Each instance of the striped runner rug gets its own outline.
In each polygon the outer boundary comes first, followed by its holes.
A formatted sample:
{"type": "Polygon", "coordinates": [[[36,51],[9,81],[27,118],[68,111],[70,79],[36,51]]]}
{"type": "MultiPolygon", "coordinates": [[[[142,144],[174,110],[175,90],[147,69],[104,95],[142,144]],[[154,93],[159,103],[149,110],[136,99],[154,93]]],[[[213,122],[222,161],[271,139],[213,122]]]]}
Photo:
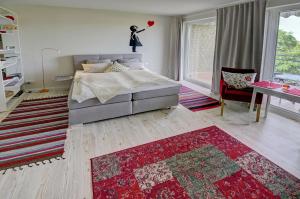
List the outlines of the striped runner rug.
{"type": "Polygon", "coordinates": [[[179,97],[179,103],[190,110],[194,112],[215,108],[220,106],[219,101],[212,98],[201,93],[184,86],[182,86],[180,90],[179,97]]]}
{"type": "Polygon", "coordinates": [[[45,164],[47,159],[51,164],[51,159],[63,159],[62,156],[64,152],[64,144],[66,137],[66,130],[68,127],[68,115],[67,96],[59,96],[61,97],[56,97],[28,100],[23,100],[0,124],[0,169],[5,171],[10,168],[16,169],[17,168],[22,169],[23,165],[33,166],[33,164],[39,165],[39,162],[45,164]]]}

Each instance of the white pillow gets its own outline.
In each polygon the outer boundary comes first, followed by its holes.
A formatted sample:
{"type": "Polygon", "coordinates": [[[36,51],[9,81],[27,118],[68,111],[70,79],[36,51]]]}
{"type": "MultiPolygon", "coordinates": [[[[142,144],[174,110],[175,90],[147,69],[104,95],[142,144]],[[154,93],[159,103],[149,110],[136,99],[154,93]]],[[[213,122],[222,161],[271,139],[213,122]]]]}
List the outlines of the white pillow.
{"type": "Polygon", "coordinates": [[[248,73],[244,74],[238,73],[234,73],[226,72],[222,71],[223,76],[224,80],[229,86],[234,88],[237,89],[243,89],[248,87],[251,86],[252,83],[254,83],[255,78],[257,74],[258,73],[248,73]]]}
{"type": "Polygon", "coordinates": [[[127,67],[131,70],[143,70],[145,67],[143,62],[133,62],[129,63],[123,63],[123,65],[127,67]]]}
{"type": "Polygon", "coordinates": [[[112,63],[99,63],[95,64],[82,64],[82,66],[84,70],[84,72],[93,73],[103,73],[108,67],[112,65],[112,63]]]}
{"type": "Polygon", "coordinates": [[[125,71],[129,70],[129,68],[117,62],[115,62],[105,70],[104,73],[114,72],[118,72],[125,71]]]}

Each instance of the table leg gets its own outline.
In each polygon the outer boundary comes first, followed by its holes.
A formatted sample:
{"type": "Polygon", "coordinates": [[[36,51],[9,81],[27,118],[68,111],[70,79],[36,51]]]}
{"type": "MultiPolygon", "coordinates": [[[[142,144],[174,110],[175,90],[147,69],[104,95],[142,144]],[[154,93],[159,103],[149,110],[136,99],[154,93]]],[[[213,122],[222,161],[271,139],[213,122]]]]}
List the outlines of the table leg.
{"type": "Polygon", "coordinates": [[[252,121],[251,122],[251,117],[255,104],[257,92],[255,88],[254,88],[251,101],[249,112],[248,120],[249,119],[248,121],[250,125],[252,121]]]}
{"type": "Polygon", "coordinates": [[[253,92],[250,106],[249,113],[253,112],[253,111],[255,104],[257,92],[255,88],[254,88],[253,92]]]}
{"type": "Polygon", "coordinates": [[[265,113],[264,117],[267,118],[270,104],[271,98],[271,96],[269,95],[267,95],[267,100],[265,109],[265,113]]]}

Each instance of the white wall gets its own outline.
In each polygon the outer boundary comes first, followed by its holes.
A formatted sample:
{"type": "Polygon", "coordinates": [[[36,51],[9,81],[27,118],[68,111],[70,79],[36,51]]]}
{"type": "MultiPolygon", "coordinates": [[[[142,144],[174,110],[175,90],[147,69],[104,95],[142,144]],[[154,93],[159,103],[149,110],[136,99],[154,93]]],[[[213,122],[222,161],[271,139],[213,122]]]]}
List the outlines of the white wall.
{"type": "Polygon", "coordinates": [[[73,72],[72,61],[72,55],[79,54],[118,53],[128,53],[132,51],[129,45],[129,37],[130,33],[129,26],[134,24],[140,27],[145,27],[148,20],[150,19],[155,21],[155,26],[140,34],[140,39],[144,46],[138,49],[138,52],[144,53],[144,61],[149,63],[148,66],[151,70],[164,75],[168,74],[169,37],[170,17],[146,15],[112,11],[50,7],[32,6],[5,6],[14,11],[18,14],[21,34],[21,42],[23,62],[25,74],[25,81],[32,82],[31,87],[36,88],[41,87],[42,78],[41,55],[41,49],[48,47],[57,48],[62,51],[58,58],[54,51],[47,53],[45,61],[47,78],[46,77],[47,87],[61,87],[66,86],[66,83],[59,83],[52,81],[56,74],[69,74],[73,72]]]}

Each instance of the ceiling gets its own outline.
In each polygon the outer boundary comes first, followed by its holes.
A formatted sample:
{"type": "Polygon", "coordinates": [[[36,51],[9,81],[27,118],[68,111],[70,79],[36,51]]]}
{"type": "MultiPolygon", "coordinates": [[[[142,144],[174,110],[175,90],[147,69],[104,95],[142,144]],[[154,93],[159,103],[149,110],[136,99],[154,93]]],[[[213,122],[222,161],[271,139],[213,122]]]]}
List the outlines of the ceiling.
{"type": "Polygon", "coordinates": [[[188,14],[202,10],[206,10],[239,1],[237,0],[0,0],[0,3],[4,4],[17,5],[33,5],[56,6],[62,7],[83,8],[114,10],[142,13],[164,15],[181,15],[188,14]]]}

